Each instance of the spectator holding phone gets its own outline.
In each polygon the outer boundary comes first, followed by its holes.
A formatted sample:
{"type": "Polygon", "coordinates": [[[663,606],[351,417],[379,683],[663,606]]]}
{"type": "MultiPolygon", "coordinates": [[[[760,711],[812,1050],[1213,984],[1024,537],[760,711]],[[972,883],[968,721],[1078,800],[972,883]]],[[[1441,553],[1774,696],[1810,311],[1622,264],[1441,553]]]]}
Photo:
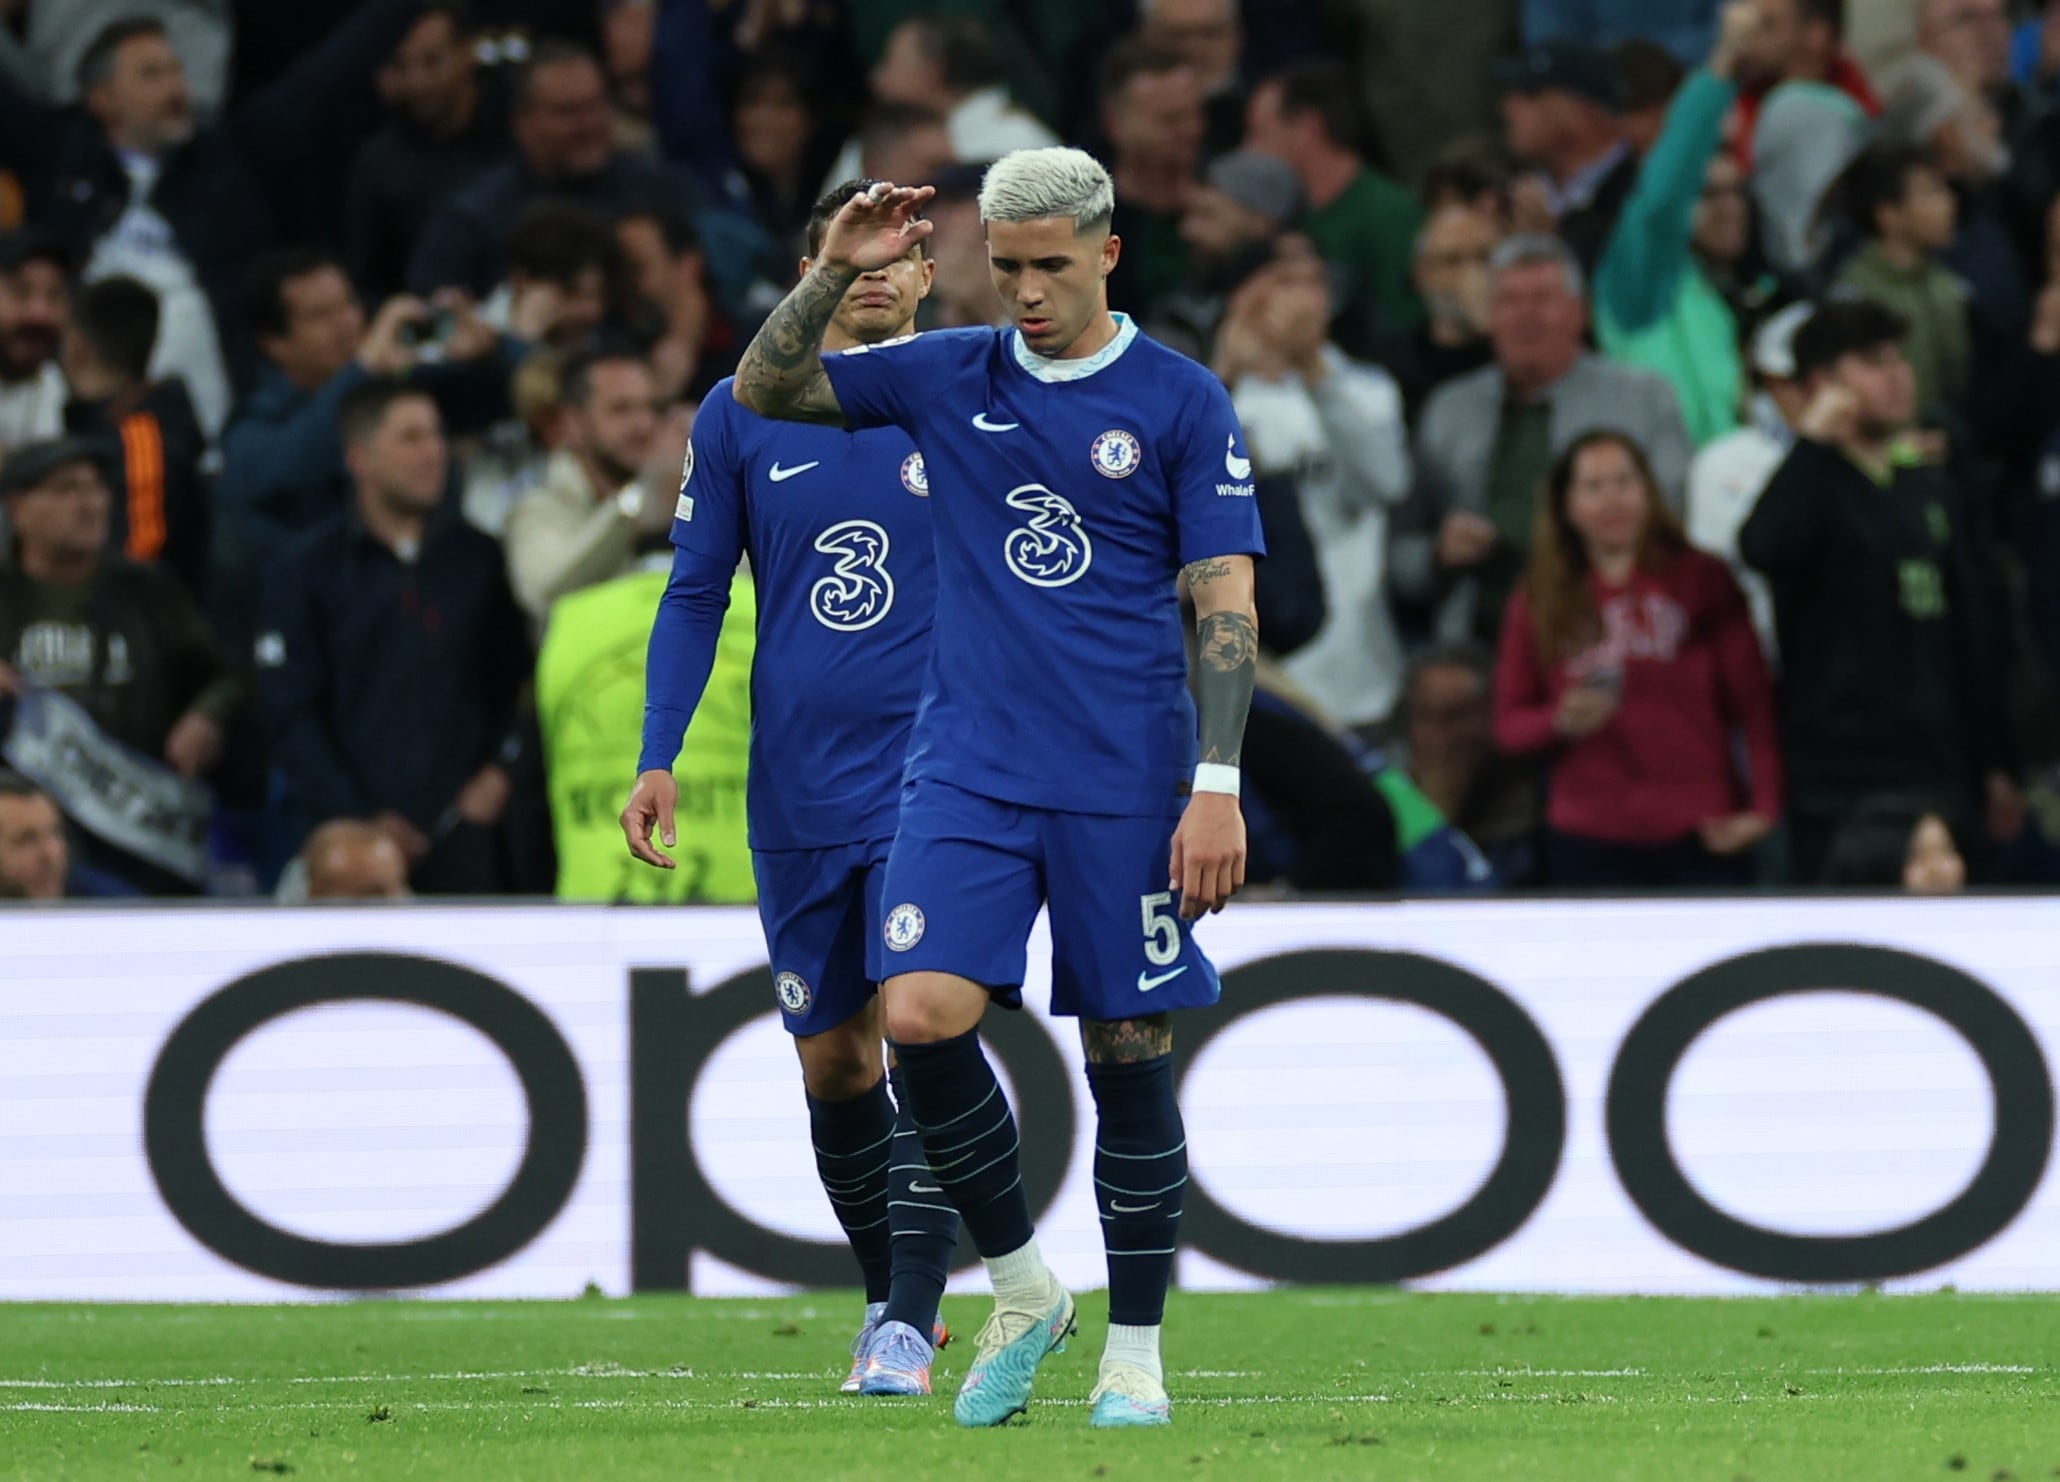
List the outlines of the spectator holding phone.
{"type": "Polygon", "coordinates": [[[1771,682],[1741,589],[1721,560],[1691,549],[1638,444],[1620,432],[1603,430],[1577,438],[1552,466],[1522,582],[1506,608],[1496,685],[1495,740],[1509,754],[1550,758],[1547,855],[1550,882],[1558,888],[1669,889],[1739,885],[1748,879],[1746,853],[1770,832],[1779,810],[1781,775],[1771,682]],[[1745,776],[1734,763],[1734,737],[1744,740],[1745,776]]]}

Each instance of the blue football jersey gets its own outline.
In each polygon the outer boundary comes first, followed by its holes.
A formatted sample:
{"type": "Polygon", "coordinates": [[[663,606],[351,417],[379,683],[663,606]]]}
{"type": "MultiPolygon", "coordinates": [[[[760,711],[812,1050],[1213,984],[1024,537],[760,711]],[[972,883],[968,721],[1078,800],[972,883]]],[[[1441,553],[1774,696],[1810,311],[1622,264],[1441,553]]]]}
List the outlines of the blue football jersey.
{"type": "Polygon", "coordinates": [[[934,655],[909,751],[908,773],[1023,806],[1094,813],[1152,814],[1172,807],[1196,760],[1196,730],[1175,581],[1180,566],[1207,557],[1264,553],[1251,469],[1229,396],[1208,369],[1142,336],[1128,317],[1118,316],[1118,337],[1094,357],[1072,362],[1040,359],[1021,345],[1013,328],[937,331],[822,358],[851,427],[898,426],[923,449],[934,491],[938,589],[934,655]]]}
{"type": "Polygon", "coordinates": [[[929,654],[936,585],[925,461],[910,436],[893,428],[860,432],[764,419],[736,403],[727,378],[704,399],[693,427],[688,470],[672,532],[673,544],[728,571],[748,551],[758,591],[757,646],[752,679],[753,724],[747,802],[752,847],[762,849],[821,848],[892,834],[905,755],[929,654]]]}

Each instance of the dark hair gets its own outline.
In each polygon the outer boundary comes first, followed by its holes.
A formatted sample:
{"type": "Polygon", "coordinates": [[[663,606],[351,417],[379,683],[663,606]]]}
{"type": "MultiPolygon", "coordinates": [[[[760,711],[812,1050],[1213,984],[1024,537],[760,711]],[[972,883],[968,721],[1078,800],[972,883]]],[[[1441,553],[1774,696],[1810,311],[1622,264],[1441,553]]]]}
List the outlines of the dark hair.
{"type": "Polygon", "coordinates": [[[1800,20],[1805,24],[1815,22],[1827,25],[1835,38],[1844,38],[1847,24],[1847,11],[1846,0],[1796,0],[1797,12],[1800,20]]]}
{"type": "Polygon", "coordinates": [[[1262,86],[1271,83],[1280,89],[1280,112],[1285,116],[1315,112],[1325,137],[1335,145],[1358,151],[1364,147],[1366,131],[1359,84],[1349,64],[1334,59],[1312,59],[1288,65],[1262,81],[1262,86]]]}
{"type": "Polygon", "coordinates": [[[1950,811],[1933,800],[1916,794],[1886,793],[1866,797],[1840,823],[1827,854],[1820,883],[1833,886],[1901,888],[1915,832],[1926,817],[1937,817],[1946,827],[1963,859],[1967,853],[1953,824],[1950,811]]]}
{"type": "Polygon", "coordinates": [[[616,219],[617,226],[630,221],[648,221],[655,226],[667,251],[675,257],[702,249],[702,240],[693,219],[684,211],[654,206],[630,210],[616,219]]]}
{"type": "Polygon", "coordinates": [[[75,74],[79,93],[83,98],[111,78],[119,49],[130,41],[148,37],[168,38],[167,28],[159,18],[143,15],[130,15],[107,24],[95,35],[78,61],[75,74]]]}
{"type": "Polygon", "coordinates": [[[345,446],[360,446],[378,433],[394,404],[412,398],[432,399],[424,388],[395,377],[380,377],[371,379],[351,388],[343,397],[338,410],[338,423],[345,446]]]}
{"type": "Polygon", "coordinates": [[[1472,143],[1463,141],[1438,152],[1425,175],[1420,195],[1426,212],[1450,204],[1473,206],[1484,196],[1493,195],[1498,201],[1505,198],[1510,185],[1510,173],[1496,155],[1472,143]]]}
{"type": "Polygon", "coordinates": [[[1849,355],[1873,350],[1885,345],[1901,344],[1909,333],[1909,321],[1897,311],[1869,298],[1836,298],[1825,303],[1798,328],[1792,342],[1797,380],[1805,381],[1849,355]]]}
{"type": "Polygon", "coordinates": [[[1907,198],[1912,177],[1921,170],[1939,171],[1935,156],[1926,146],[1882,141],[1865,147],[1843,171],[1827,196],[1832,207],[1873,239],[1879,234],[1878,214],[1884,208],[1901,204],[1907,198]]]}
{"type": "Polygon", "coordinates": [[[1136,77],[1161,75],[1192,65],[1180,53],[1138,38],[1131,38],[1112,47],[1102,62],[1097,79],[1097,99],[1104,107],[1113,102],[1136,77]]]}
{"type": "Polygon", "coordinates": [[[33,798],[47,796],[44,789],[23,774],[10,768],[0,767],[0,797],[33,798]]]}
{"type": "MultiPolygon", "coordinates": [[[[806,252],[812,258],[819,252],[829,224],[853,195],[869,190],[881,182],[863,177],[840,182],[818,198],[812,207],[805,228],[806,252]]],[[[927,236],[919,245],[923,256],[929,256],[929,244],[927,236]]]]}
{"type": "Polygon", "coordinates": [[[599,61],[591,50],[577,43],[558,38],[546,38],[535,45],[526,61],[513,69],[508,86],[508,107],[511,117],[526,112],[532,102],[535,76],[543,68],[585,62],[600,70],[599,61]]]}
{"type": "Polygon", "coordinates": [[[1621,80],[1621,101],[1626,112],[1666,107],[1685,80],[1686,70],[1674,55],[1652,40],[1633,36],[1619,43],[1613,50],[1613,60],[1621,80]]]}
{"type": "Polygon", "coordinates": [[[1569,516],[1570,495],[1581,455],[1597,447],[1615,446],[1627,453],[1646,491],[1647,521],[1637,558],[1638,568],[1651,572],[1688,547],[1678,518],[1664,498],[1645,452],[1631,435],[1615,429],[1599,429],[1580,436],[1554,460],[1536,512],[1531,551],[1524,572],[1523,583],[1539,654],[1554,665],[1601,637],[1599,616],[1589,582],[1591,567],[1584,541],[1569,516]]]}
{"type": "Polygon", "coordinates": [[[1006,74],[1001,54],[985,27],[971,16],[920,16],[909,20],[924,55],[938,63],[944,85],[953,91],[974,91],[1003,82],[1006,74]]]}
{"type": "Polygon", "coordinates": [[[621,248],[609,218],[589,207],[565,200],[547,197],[533,201],[522,210],[507,242],[507,263],[510,273],[519,272],[530,278],[570,285],[584,269],[599,268],[612,280],[620,274],[621,248]]]}
{"type": "Polygon", "coordinates": [[[340,259],[326,249],[304,246],[277,249],[260,258],[245,281],[244,318],[253,335],[260,339],[283,337],[290,331],[290,316],[284,293],[287,284],[327,269],[345,272],[340,259]]]}
{"type": "Polygon", "coordinates": [[[595,370],[602,365],[612,363],[631,363],[649,372],[649,362],[635,350],[619,344],[608,344],[595,349],[579,352],[565,361],[560,378],[560,403],[569,407],[583,407],[592,399],[595,370]]]}
{"type": "Polygon", "coordinates": [[[1408,662],[1400,694],[1396,718],[1398,728],[1407,729],[1415,688],[1423,675],[1434,670],[1450,668],[1464,669],[1480,683],[1484,693],[1492,692],[1494,657],[1485,645],[1473,639],[1458,639],[1438,642],[1419,652],[1408,662]]]}
{"type": "Polygon", "coordinates": [[[477,20],[469,0],[423,0],[417,22],[440,15],[448,21],[454,33],[461,38],[470,37],[477,32],[477,20]]]}
{"type": "Polygon", "coordinates": [[[100,360],[135,382],[146,378],[159,331],[160,307],[156,293],[132,277],[116,276],[88,284],[75,297],[71,322],[100,360]]]}

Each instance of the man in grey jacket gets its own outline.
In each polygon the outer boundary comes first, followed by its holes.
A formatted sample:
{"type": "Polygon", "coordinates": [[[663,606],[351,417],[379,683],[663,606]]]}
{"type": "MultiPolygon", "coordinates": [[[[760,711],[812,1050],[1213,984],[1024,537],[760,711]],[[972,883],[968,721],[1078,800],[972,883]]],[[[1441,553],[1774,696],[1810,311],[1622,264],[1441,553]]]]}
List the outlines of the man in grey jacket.
{"type": "Polygon", "coordinates": [[[1570,250],[1557,237],[1526,234],[1506,239],[1491,258],[1491,326],[1496,363],[1441,387],[1428,401],[1416,436],[1414,488],[1397,515],[1388,570],[1395,601],[1412,609],[1440,638],[1497,638],[1504,605],[1528,553],[1538,490],[1557,454],[1583,433],[1608,427],[1628,434],[1643,448],[1669,501],[1679,508],[1690,456],[1689,437],[1676,399],[1667,381],[1653,373],[1605,361],[1586,350],[1587,299],[1584,278],[1570,250]]]}

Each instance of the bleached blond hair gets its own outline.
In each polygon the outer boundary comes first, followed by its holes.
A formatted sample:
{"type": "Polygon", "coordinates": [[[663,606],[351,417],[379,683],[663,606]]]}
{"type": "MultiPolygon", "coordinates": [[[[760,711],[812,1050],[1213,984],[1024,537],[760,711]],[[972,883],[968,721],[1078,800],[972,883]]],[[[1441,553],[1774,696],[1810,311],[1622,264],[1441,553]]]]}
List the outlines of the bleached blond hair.
{"type": "Polygon", "coordinates": [[[1071,147],[1048,147],[1014,151],[1003,156],[985,172],[978,200],[981,223],[1028,221],[1070,216],[1077,235],[1108,227],[1114,211],[1114,186],[1108,171],[1090,154],[1071,147]]]}

